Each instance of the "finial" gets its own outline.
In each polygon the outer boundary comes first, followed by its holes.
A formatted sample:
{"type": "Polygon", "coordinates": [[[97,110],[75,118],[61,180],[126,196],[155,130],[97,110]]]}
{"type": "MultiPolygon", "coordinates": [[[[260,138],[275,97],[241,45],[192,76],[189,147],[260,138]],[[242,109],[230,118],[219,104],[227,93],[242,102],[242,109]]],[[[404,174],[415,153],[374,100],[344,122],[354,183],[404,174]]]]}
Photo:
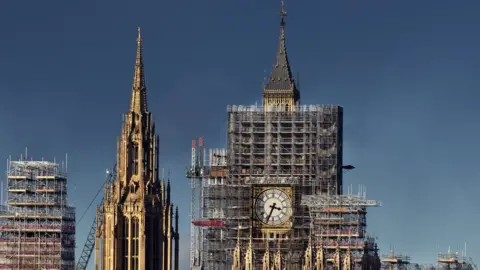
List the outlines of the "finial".
{"type": "Polygon", "coordinates": [[[143,62],[142,53],[142,39],[140,29],[140,27],[138,27],[137,43],[137,47],[135,67],[133,82],[131,106],[131,111],[133,112],[142,113],[147,111],[147,107],[146,88],[145,83],[143,62]]]}
{"type": "Polygon", "coordinates": [[[285,25],[285,21],[284,20],[285,16],[287,16],[287,14],[284,7],[285,5],[284,0],[282,0],[281,3],[281,9],[280,13],[281,21],[281,26],[284,26],[285,25]]]}
{"type": "Polygon", "coordinates": [[[240,234],[242,227],[240,223],[239,222],[237,233],[237,238],[238,240],[236,241],[240,242],[240,235],[242,234],[240,234]]]}

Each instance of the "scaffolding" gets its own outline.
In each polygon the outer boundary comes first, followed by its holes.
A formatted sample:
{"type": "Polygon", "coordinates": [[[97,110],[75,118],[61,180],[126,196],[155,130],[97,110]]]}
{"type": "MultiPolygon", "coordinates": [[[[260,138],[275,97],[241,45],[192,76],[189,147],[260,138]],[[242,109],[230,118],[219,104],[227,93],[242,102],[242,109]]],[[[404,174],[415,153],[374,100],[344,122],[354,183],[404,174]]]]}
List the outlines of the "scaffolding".
{"type": "MultiPolygon", "coordinates": [[[[227,220],[228,238],[232,251],[235,245],[238,226],[241,225],[240,240],[244,239],[240,246],[246,246],[250,237],[252,198],[252,189],[259,186],[290,186],[293,190],[293,201],[300,202],[302,195],[323,194],[340,194],[342,190],[342,158],[343,110],[340,106],[322,105],[297,106],[293,112],[287,112],[283,106],[232,106],[228,107],[228,160],[229,176],[227,180],[228,191],[227,208],[233,210],[226,216],[241,218],[243,220],[227,220]]],[[[293,209],[292,229],[286,236],[289,240],[282,243],[282,257],[288,260],[286,269],[300,269],[309,237],[310,217],[306,208],[295,202],[293,209]]],[[[255,269],[261,266],[265,246],[265,239],[263,233],[254,227],[252,233],[255,258],[255,269]]]]}
{"type": "Polygon", "coordinates": [[[365,192],[362,191],[357,194],[337,195],[324,194],[314,195],[306,195],[302,196],[301,205],[308,206],[312,221],[312,245],[317,249],[321,249],[323,253],[323,260],[324,269],[380,269],[380,263],[377,246],[374,238],[367,235],[366,228],[367,223],[366,220],[367,207],[371,207],[382,206],[379,201],[371,200],[367,200],[365,192]]]}
{"type": "Polygon", "coordinates": [[[391,251],[387,254],[382,255],[381,259],[382,265],[382,270],[400,270],[415,269],[416,267],[420,267],[420,265],[411,265],[409,256],[398,253],[396,253],[392,250],[389,250],[391,251]]]}
{"type": "Polygon", "coordinates": [[[425,264],[411,263],[410,257],[390,250],[389,254],[383,255],[381,260],[382,264],[382,270],[392,270],[396,269],[413,270],[448,270],[452,269],[461,270],[476,270],[478,269],[476,265],[473,261],[471,257],[467,257],[466,252],[466,246],[465,250],[460,253],[456,252],[451,252],[449,248],[447,253],[440,253],[438,254],[436,263],[432,264],[425,264]]]}
{"type": "Polygon", "coordinates": [[[191,241],[191,269],[209,269],[202,265],[214,265],[218,267],[217,269],[226,269],[226,265],[227,253],[224,244],[226,232],[225,229],[225,213],[230,212],[225,208],[226,194],[225,180],[227,176],[226,149],[209,149],[207,157],[207,151],[204,147],[204,143],[201,137],[197,148],[196,140],[192,141],[192,162],[186,173],[187,177],[191,179],[192,192],[191,213],[192,218],[191,241]]]}
{"type": "MultiPolygon", "coordinates": [[[[255,269],[260,266],[265,247],[265,236],[252,225],[252,195],[255,187],[288,186],[294,190],[294,201],[300,201],[301,195],[324,194],[342,194],[342,140],[343,110],[341,106],[325,105],[297,106],[293,112],[288,112],[280,106],[270,106],[266,108],[259,106],[241,106],[233,105],[228,107],[228,136],[227,149],[211,149],[208,154],[203,154],[201,149],[192,149],[192,163],[187,172],[187,178],[198,179],[201,187],[200,199],[197,199],[198,187],[192,183],[192,201],[192,205],[198,205],[194,212],[199,215],[192,215],[192,224],[197,226],[198,230],[192,229],[192,256],[200,257],[202,269],[224,269],[231,268],[233,251],[239,237],[241,246],[247,246],[248,241],[252,238],[255,252],[255,269]]],[[[288,269],[300,269],[309,234],[310,215],[305,207],[297,203],[294,207],[294,213],[292,229],[287,236],[289,241],[282,241],[282,254],[288,261],[288,269]]]]}
{"type": "Polygon", "coordinates": [[[40,161],[13,161],[9,160],[7,169],[8,191],[7,208],[0,217],[0,269],[52,269],[65,270],[74,268],[75,236],[75,208],[67,205],[67,181],[66,166],[61,165],[54,162],[40,161]]]}
{"type": "Polygon", "coordinates": [[[472,258],[466,256],[466,248],[465,246],[465,251],[463,251],[459,255],[458,251],[454,253],[451,252],[450,248],[449,248],[447,253],[439,253],[437,259],[438,269],[449,269],[468,270],[472,270],[477,269],[477,268],[472,259],[472,258]]]}

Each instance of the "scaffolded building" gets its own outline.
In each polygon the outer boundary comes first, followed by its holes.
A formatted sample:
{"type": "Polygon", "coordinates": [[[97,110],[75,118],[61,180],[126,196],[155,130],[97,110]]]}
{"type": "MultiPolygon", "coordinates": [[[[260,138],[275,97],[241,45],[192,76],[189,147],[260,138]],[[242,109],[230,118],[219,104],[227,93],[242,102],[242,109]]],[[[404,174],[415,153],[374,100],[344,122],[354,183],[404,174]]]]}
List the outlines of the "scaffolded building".
{"type": "Polygon", "coordinates": [[[460,253],[456,252],[451,252],[449,247],[448,252],[444,253],[438,253],[436,264],[425,264],[411,263],[410,257],[391,250],[388,254],[382,255],[381,259],[382,265],[382,270],[427,270],[442,270],[446,269],[469,270],[474,270],[478,269],[476,265],[471,258],[466,255],[466,246],[465,250],[460,253]]]}
{"type": "Polygon", "coordinates": [[[339,195],[320,194],[318,195],[303,195],[301,204],[308,207],[312,220],[312,245],[316,251],[316,259],[321,265],[320,269],[380,269],[380,259],[377,246],[373,237],[369,237],[366,230],[367,221],[366,220],[367,207],[372,207],[381,206],[380,202],[373,200],[367,200],[364,191],[357,194],[339,195]]]}
{"type": "MultiPolygon", "coordinates": [[[[292,196],[295,201],[293,212],[292,226],[283,237],[290,239],[282,242],[281,248],[283,256],[292,269],[298,269],[302,263],[303,257],[310,234],[311,217],[305,206],[300,205],[301,196],[318,193],[335,195],[341,193],[342,187],[342,108],[338,106],[298,106],[295,112],[287,112],[276,106],[265,108],[258,106],[229,106],[228,149],[213,150],[209,155],[208,163],[195,161],[205,159],[196,157],[187,175],[192,178],[201,179],[202,193],[198,202],[201,209],[193,223],[202,228],[193,233],[197,239],[192,239],[192,243],[196,243],[192,249],[192,264],[202,265],[204,269],[226,269],[233,264],[232,254],[239,238],[242,246],[246,246],[251,238],[255,256],[255,264],[260,266],[266,243],[265,230],[260,229],[259,224],[255,224],[252,212],[254,188],[282,187],[287,186],[294,190],[292,196]]],[[[272,251],[279,247],[271,243],[272,251]]],[[[202,149],[193,153],[201,152],[197,156],[202,156],[202,149]]]]}
{"type": "Polygon", "coordinates": [[[475,264],[472,259],[472,258],[466,256],[466,251],[464,251],[460,254],[457,252],[452,253],[449,248],[448,252],[446,253],[439,253],[437,258],[437,262],[438,268],[436,269],[449,269],[468,270],[472,270],[477,269],[476,265],[475,264]]]}
{"type": "Polygon", "coordinates": [[[192,144],[192,164],[190,168],[187,172],[187,177],[192,179],[192,199],[191,258],[191,265],[192,269],[227,269],[227,260],[230,254],[226,248],[228,227],[225,226],[226,222],[226,218],[233,209],[227,206],[227,198],[230,190],[227,186],[227,174],[226,149],[210,149],[208,152],[208,160],[204,147],[202,138],[200,138],[198,150],[196,147],[196,140],[192,144]]]}
{"type": "Polygon", "coordinates": [[[382,270],[400,270],[415,269],[421,266],[417,265],[412,265],[410,261],[410,257],[402,254],[396,253],[392,250],[390,250],[390,252],[381,256],[382,270]]]}
{"type": "Polygon", "coordinates": [[[74,268],[75,236],[75,209],[67,204],[67,178],[66,169],[54,162],[40,161],[9,161],[7,173],[8,179],[8,191],[7,208],[0,218],[0,269],[52,269],[65,270],[74,268]]]}
{"type": "MultiPolygon", "coordinates": [[[[279,42],[275,64],[270,77],[264,88],[262,106],[228,106],[228,131],[227,148],[224,152],[224,164],[212,166],[204,162],[201,149],[198,155],[192,155],[192,164],[187,175],[192,179],[192,190],[201,190],[197,188],[199,180],[202,194],[192,193],[193,202],[192,211],[193,224],[203,228],[192,228],[192,268],[215,269],[227,269],[233,265],[233,253],[237,246],[251,246],[252,267],[256,269],[263,265],[262,259],[266,249],[276,252],[287,269],[300,269],[310,234],[311,218],[305,206],[300,205],[301,195],[324,194],[340,195],[342,191],[342,178],[343,108],[335,105],[299,105],[300,92],[294,80],[286,53],[285,36],[285,11],[282,4],[279,42]],[[280,194],[285,207],[269,205],[273,209],[283,209],[278,215],[269,220],[272,215],[263,212],[261,195],[266,199],[272,197],[279,199],[280,194]]],[[[216,159],[212,154],[210,160],[216,159]]]]}
{"type": "MultiPolygon", "coordinates": [[[[297,106],[294,112],[286,112],[281,105],[268,107],[246,106],[229,106],[228,147],[229,176],[226,184],[229,188],[226,208],[231,210],[227,215],[226,226],[230,228],[227,238],[234,242],[237,237],[236,228],[241,227],[240,238],[245,240],[240,244],[246,247],[251,237],[253,242],[253,251],[256,255],[254,264],[258,267],[261,263],[266,243],[265,230],[262,224],[257,222],[252,210],[254,206],[252,200],[256,188],[269,188],[290,187],[293,191],[292,198],[293,216],[287,232],[281,237],[289,239],[282,242],[282,255],[291,269],[300,269],[303,257],[309,237],[311,219],[306,207],[300,205],[301,195],[324,194],[341,194],[342,187],[342,108],[338,106],[297,106]]],[[[271,248],[276,248],[276,244],[271,243],[271,248]]],[[[276,231],[276,228],[269,231],[276,231]]]]}
{"type": "Polygon", "coordinates": [[[230,269],[234,270],[249,269],[321,270],[326,269],[380,269],[381,264],[376,243],[366,232],[366,207],[375,206],[376,202],[367,200],[363,196],[342,195],[343,187],[342,173],[347,166],[343,166],[343,108],[335,105],[301,105],[298,84],[294,78],[287,55],[285,36],[285,12],[282,1],[279,44],[273,68],[263,90],[263,104],[250,106],[234,105],[228,106],[228,136],[226,149],[210,150],[208,158],[201,139],[197,149],[195,140],[192,146],[192,161],[186,173],[192,184],[191,226],[191,269],[216,270],[230,269]]]}

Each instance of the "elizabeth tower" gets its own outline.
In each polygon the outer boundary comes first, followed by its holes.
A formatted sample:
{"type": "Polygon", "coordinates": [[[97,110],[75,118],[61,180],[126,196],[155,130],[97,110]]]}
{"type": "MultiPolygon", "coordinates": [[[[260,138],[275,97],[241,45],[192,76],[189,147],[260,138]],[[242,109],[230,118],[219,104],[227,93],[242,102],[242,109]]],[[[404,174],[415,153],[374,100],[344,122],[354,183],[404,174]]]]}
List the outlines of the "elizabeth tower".
{"type": "Polygon", "coordinates": [[[117,147],[117,171],[115,181],[106,185],[103,207],[99,212],[102,220],[97,232],[97,240],[101,238],[101,267],[99,267],[99,259],[100,244],[96,243],[96,255],[95,269],[114,270],[165,270],[178,269],[178,209],[174,212],[170,194],[170,181],[165,187],[164,180],[159,179],[158,163],[158,149],[159,139],[155,132],[155,125],[152,119],[152,114],[148,112],[142,53],[142,40],[139,29],[137,43],[137,51],[130,109],[125,115],[121,135],[118,140],[117,147]]]}

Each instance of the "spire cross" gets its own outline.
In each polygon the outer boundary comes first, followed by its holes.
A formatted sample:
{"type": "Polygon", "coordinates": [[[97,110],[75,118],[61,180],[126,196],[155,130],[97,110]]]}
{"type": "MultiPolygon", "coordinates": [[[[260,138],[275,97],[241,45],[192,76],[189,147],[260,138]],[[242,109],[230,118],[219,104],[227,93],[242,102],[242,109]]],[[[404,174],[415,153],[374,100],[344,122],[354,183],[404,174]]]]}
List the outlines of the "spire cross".
{"type": "Polygon", "coordinates": [[[284,8],[285,3],[284,0],[282,0],[281,3],[281,9],[280,13],[281,21],[281,25],[283,26],[285,25],[285,21],[284,20],[287,15],[287,14],[284,8]]]}

